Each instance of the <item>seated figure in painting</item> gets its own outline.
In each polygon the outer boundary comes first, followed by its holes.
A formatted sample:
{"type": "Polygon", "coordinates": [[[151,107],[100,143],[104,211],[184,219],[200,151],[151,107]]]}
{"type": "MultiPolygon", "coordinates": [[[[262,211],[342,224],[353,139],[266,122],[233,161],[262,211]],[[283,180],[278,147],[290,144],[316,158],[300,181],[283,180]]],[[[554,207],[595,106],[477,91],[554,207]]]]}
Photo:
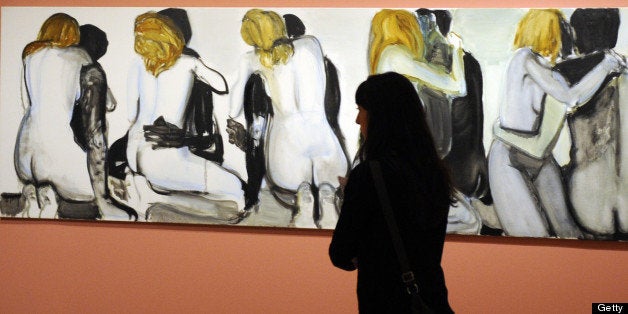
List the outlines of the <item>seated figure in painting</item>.
{"type": "MultiPolygon", "coordinates": [[[[73,203],[89,203],[95,201],[99,211],[94,213],[93,218],[119,219],[127,220],[135,215],[132,210],[118,208],[105,201],[104,182],[97,169],[98,159],[102,161],[105,142],[104,116],[93,119],[94,126],[80,134],[80,139],[76,141],[71,125],[74,108],[78,107],[87,115],[98,115],[97,110],[104,109],[102,104],[105,100],[96,99],[88,95],[88,81],[94,79],[102,83],[105,78],[91,72],[98,67],[92,64],[92,59],[86,50],[78,46],[81,37],[78,22],[68,14],[58,13],[48,18],[42,25],[36,41],[29,43],[23,50],[24,77],[22,88],[22,97],[25,113],[17,138],[15,152],[15,167],[19,178],[25,184],[23,194],[25,198],[33,200],[23,203],[33,205],[24,213],[29,217],[52,218],[58,217],[56,204],[68,202],[73,203]],[[87,102],[98,103],[99,109],[85,107],[87,102]],[[88,153],[81,148],[81,143],[87,148],[88,153]]],[[[88,204],[84,209],[88,211],[93,210],[88,204]]]]}
{"type": "MultiPolygon", "coordinates": [[[[451,63],[450,67],[426,60],[426,44],[417,18],[410,11],[385,9],[378,12],[372,19],[369,47],[369,70],[371,74],[384,73],[390,71],[400,73],[410,79],[421,97],[430,129],[434,137],[439,156],[443,158],[450,152],[452,139],[450,103],[452,99],[467,96],[467,87],[465,79],[464,54],[459,37],[453,33],[448,33],[445,39],[447,43],[446,47],[451,51],[451,63]]],[[[450,208],[448,233],[480,234],[482,221],[480,214],[460,191],[456,191],[455,196],[458,202],[450,208]]],[[[434,22],[435,17],[431,13],[429,18],[433,24],[434,31],[439,32],[434,22]]]]}
{"type": "MultiPolygon", "coordinates": [[[[345,139],[339,124],[338,117],[340,109],[341,98],[338,74],[337,68],[331,60],[326,56],[324,56],[324,61],[326,78],[325,97],[325,111],[327,120],[339,141],[341,146],[345,152],[345,155],[349,158],[346,148],[345,139]]],[[[300,18],[292,14],[286,14],[283,16],[285,21],[287,34],[290,39],[295,40],[304,36],[306,28],[300,18]]]]}
{"type": "Polygon", "coordinates": [[[515,51],[507,69],[505,98],[501,105],[499,118],[494,131],[495,137],[489,153],[489,178],[495,209],[505,234],[513,236],[579,238],[585,237],[570,212],[561,170],[552,154],[552,150],[566,115],[577,110],[591,99],[612,73],[623,71],[625,64],[622,58],[611,51],[605,52],[599,63],[592,67],[577,84],[570,85],[561,73],[553,69],[563,48],[564,16],[558,9],[531,9],[519,22],[514,42],[515,51]]]}
{"type": "Polygon", "coordinates": [[[135,202],[134,206],[144,218],[149,217],[151,209],[167,207],[190,216],[198,216],[213,219],[217,222],[237,221],[245,207],[243,188],[244,184],[235,171],[221,166],[219,162],[202,157],[193,151],[193,145],[186,146],[180,135],[185,133],[185,113],[195,79],[201,80],[219,93],[226,93],[228,88],[224,77],[195,56],[185,53],[185,35],[168,14],[148,12],[137,17],[135,23],[135,51],[139,54],[130,68],[128,101],[131,126],[128,133],[126,156],[131,173],[126,176],[137,195],[128,197],[135,202]],[[168,135],[173,135],[173,143],[168,142],[168,135]]]}
{"type": "MultiPolygon", "coordinates": [[[[213,94],[222,95],[227,94],[228,91],[219,91],[214,88],[195,76],[193,86],[185,109],[184,134],[180,140],[180,145],[188,146],[193,153],[208,160],[222,164],[224,160],[224,149],[222,139],[216,118],[213,111],[213,94]]],[[[200,59],[200,55],[194,50],[186,45],[191,40],[192,32],[191,27],[187,13],[184,9],[174,8],[169,8],[157,12],[160,14],[169,17],[175,24],[182,31],[185,43],[183,54],[200,59]]],[[[156,141],[157,145],[169,146],[173,146],[174,139],[169,137],[167,142],[156,141]]]]}
{"type": "MultiPolygon", "coordinates": [[[[246,130],[232,119],[228,121],[228,131],[231,135],[229,141],[246,152],[247,186],[245,193],[248,202],[259,202],[258,198],[266,172],[266,156],[264,150],[264,142],[266,126],[266,122],[272,114],[272,101],[267,94],[262,77],[258,74],[252,74],[245,85],[243,105],[243,111],[247,126],[246,130]]],[[[337,70],[331,60],[325,56],[324,60],[326,77],[325,96],[325,112],[327,120],[347,157],[344,138],[338,122],[338,117],[340,106],[340,91],[337,70]]],[[[295,40],[305,35],[305,26],[298,16],[286,13],[283,17],[285,21],[287,35],[290,40],[295,40]]],[[[294,193],[274,188],[273,192],[277,200],[286,207],[294,208],[296,204],[294,193]]],[[[319,225],[332,226],[336,220],[335,215],[326,215],[328,222],[323,222],[319,225]]],[[[342,189],[337,189],[336,205],[338,209],[342,198],[342,189]]],[[[319,213],[315,212],[315,216],[319,213]]]]}
{"type": "MultiPolygon", "coordinates": [[[[620,148],[628,143],[622,143],[626,137],[622,132],[621,126],[628,122],[624,108],[620,107],[624,96],[620,93],[625,90],[623,79],[618,78],[618,73],[610,73],[592,98],[567,118],[571,139],[570,162],[565,169],[565,175],[568,193],[576,220],[587,231],[597,237],[610,238],[619,234],[628,232],[628,203],[626,199],[628,183],[626,179],[623,160],[627,154],[620,148]]],[[[617,40],[620,21],[619,9],[576,9],[569,20],[575,34],[575,47],[577,51],[577,58],[571,58],[556,65],[555,70],[562,74],[571,86],[576,84],[597,65],[603,62],[606,50],[614,49],[617,40]]]]}
{"type": "MultiPolygon", "coordinates": [[[[177,147],[188,146],[191,152],[205,159],[219,163],[224,162],[224,148],[221,136],[213,109],[213,94],[223,95],[228,91],[221,92],[214,89],[202,80],[195,76],[193,86],[189,96],[186,108],[183,129],[179,129],[173,125],[150,126],[146,132],[149,136],[148,140],[152,141],[155,147],[177,147]]],[[[115,141],[110,148],[107,160],[107,167],[113,179],[109,183],[119,198],[126,200],[129,196],[123,182],[129,170],[126,155],[128,139],[128,133],[121,138],[115,141]]],[[[184,9],[174,8],[168,8],[157,12],[160,14],[170,18],[181,31],[185,42],[182,54],[201,59],[200,55],[194,50],[187,46],[192,36],[192,30],[187,13],[184,9]]]]}
{"type": "Polygon", "coordinates": [[[242,23],[241,34],[244,41],[255,48],[244,56],[241,62],[237,81],[233,88],[229,124],[230,141],[247,150],[256,149],[265,155],[264,168],[258,156],[255,176],[251,176],[253,167],[248,163],[252,161],[247,155],[247,168],[249,172],[249,182],[256,177],[257,183],[264,177],[276,199],[294,210],[293,225],[297,227],[334,228],[337,219],[336,196],[338,177],[345,176],[348,170],[348,160],[340,139],[328,120],[325,101],[326,95],[327,75],[324,56],[319,41],[311,36],[300,36],[290,39],[287,35],[285,22],[276,12],[253,9],[247,12],[242,23]],[[248,145],[241,139],[237,120],[244,112],[248,127],[248,145]],[[242,110],[248,106],[253,106],[252,110],[242,110]]]}

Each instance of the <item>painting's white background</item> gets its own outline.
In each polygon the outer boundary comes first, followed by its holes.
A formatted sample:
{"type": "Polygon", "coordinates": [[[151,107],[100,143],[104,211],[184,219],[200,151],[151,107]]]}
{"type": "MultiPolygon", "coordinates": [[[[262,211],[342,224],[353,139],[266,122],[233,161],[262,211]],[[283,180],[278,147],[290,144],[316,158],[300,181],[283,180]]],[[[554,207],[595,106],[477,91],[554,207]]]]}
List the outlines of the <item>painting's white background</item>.
{"type": "MultiPolygon", "coordinates": [[[[129,126],[126,111],[126,82],[127,68],[133,53],[133,22],[136,16],[150,10],[159,10],[163,8],[116,8],[2,7],[0,85],[0,192],[17,192],[21,189],[13,165],[13,151],[17,132],[23,113],[20,97],[21,53],[24,46],[36,38],[38,30],[45,19],[56,12],[65,12],[76,18],[80,24],[94,24],[106,32],[110,42],[107,54],[99,60],[107,72],[108,82],[118,102],[118,109],[108,114],[110,143],[124,134],[129,126]]],[[[338,68],[342,94],[342,101],[339,119],[351,157],[356,152],[358,128],[354,123],[355,112],[354,95],[356,87],[367,77],[367,44],[371,18],[379,9],[268,8],[282,14],[292,13],[300,17],[306,26],[306,33],[318,37],[325,53],[338,68]]],[[[485,119],[484,142],[487,150],[491,140],[491,126],[496,117],[502,90],[503,73],[512,52],[511,45],[517,23],[527,9],[452,9],[453,17],[452,30],[462,36],[465,47],[480,61],[484,78],[484,97],[485,119]]],[[[186,8],[192,25],[193,36],[189,46],[197,51],[209,65],[223,73],[230,85],[235,82],[239,57],[250,48],[242,40],[239,32],[241,19],[248,8],[186,8]]],[[[225,160],[242,174],[246,175],[243,153],[226,142],[225,160]]],[[[229,105],[229,96],[214,96],[216,115],[225,138],[224,128],[229,105]]],[[[628,53],[628,37],[626,26],[622,26],[616,50],[621,53],[628,53]]],[[[566,162],[564,149],[557,153],[558,161],[566,162]]],[[[622,10],[622,21],[628,20],[628,12],[622,10]]],[[[563,9],[568,18],[573,10],[563,9]]]]}
{"type": "MultiPolygon", "coordinates": [[[[357,308],[355,293],[355,273],[334,269],[326,255],[332,231],[320,230],[220,227],[181,225],[165,225],[114,223],[100,224],[60,221],[19,221],[3,218],[0,222],[0,262],[3,266],[0,275],[4,293],[0,307],[0,312],[83,312],[89,308],[110,312],[158,312],[165,313],[198,312],[202,309],[212,309],[217,312],[264,313],[355,313],[357,308]]],[[[502,237],[475,237],[448,235],[443,256],[443,263],[452,307],[459,313],[514,313],[590,313],[591,302],[628,300],[624,283],[628,280],[626,243],[599,241],[582,241],[502,237]]],[[[466,1],[448,0],[443,2],[431,1],[432,5],[497,6],[540,5],[530,1],[466,1]]],[[[605,6],[609,1],[554,0],[544,5],[568,6],[574,3],[596,6],[605,6]]],[[[353,0],[346,5],[362,6],[368,3],[385,6],[387,2],[353,0]]],[[[198,6],[225,2],[217,1],[203,2],[186,1],[198,6]]],[[[109,1],[123,5],[136,5],[140,2],[109,1]]],[[[303,5],[322,3],[317,0],[297,3],[303,5]]],[[[13,6],[20,1],[2,0],[4,6],[11,1],[13,6]]],[[[67,5],[89,2],[72,0],[67,5]]],[[[2,145],[0,152],[4,156],[6,146],[2,145]]],[[[46,1],[28,1],[48,5],[46,1]]],[[[34,25],[42,21],[24,21],[34,25]]],[[[246,1],[233,1],[234,6],[246,1]]],[[[612,5],[623,5],[619,0],[612,5]]],[[[8,121],[3,119],[0,127],[8,121]]]]}

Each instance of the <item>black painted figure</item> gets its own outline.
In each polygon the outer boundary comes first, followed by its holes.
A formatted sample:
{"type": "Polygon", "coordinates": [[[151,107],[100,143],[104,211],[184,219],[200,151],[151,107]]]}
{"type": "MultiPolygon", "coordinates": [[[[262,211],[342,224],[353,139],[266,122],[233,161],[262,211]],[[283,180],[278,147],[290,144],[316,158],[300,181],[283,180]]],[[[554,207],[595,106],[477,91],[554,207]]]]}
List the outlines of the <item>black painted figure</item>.
{"type": "MultiPolygon", "coordinates": [[[[427,120],[439,150],[439,154],[450,168],[454,185],[458,192],[457,196],[460,205],[450,209],[448,233],[480,233],[483,224],[496,228],[500,227],[496,219],[490,219],[490,206],[492,202],[489,189],[486,157],[483,141],[483,79],[480,65],[473,55],[466,50],[462,50],[463,55],[464,77],[466,88],[466,94],[458,96],[451,96],[430,87],[422,87],[417,90],[425,108],[427,120]]],[[[443,68],[447,71],[451,71],[454,50],[447,40],[449,34],[452,17],[448,10],[417,9],[416,12],[425,43],[426,59],[431,65],[443,68]]]]}
{"type": "Polygon", "coordinates": [[[137,219],[137,213],[131,208],[111,198],[108,186],[108,171],[106,164],[108,149],[106,112],[114,111],[116,103],[111,92],[108,87],[106,75],[104,70],[98,61],[107,51],[108,43],[106,33],[94,25],[88,24],[80,26],[80,46],[85,49],[94,63],[82,67],[80,76],[81,96],[75,106],[70,124],[73,130],[77,144],[87,153],[88,169],[96,200],[95,204],[98,208],[91,208],[85,204],[75,203],[60,203],[58,212],[60,218],[76,218],[80,219],[93,218],[100,218],[113,219],[121,214],[120,210],[126,212],[128,216],[137,219]],[[99,209],[95,213],[94,209],[99,209]]]}
{"type": "MultiPolygon", "coordinates": [[[[570,162],[565,168],[564,174],[569,196],[577,222],[587,231],[600,238],[610,238],[628,233],[628,206],[621,195],[626,195],[623,148],[626,144],[622,130],[626,114],[623,105],[625,95],[620,94],[623,85],[617,77],[617,73],[611,73],[592,98],[567,118],[571,137],[570,162]]],[[[575,35],[575,47],[577,51],[577,58],[568,59],[555,67],[572,85],[577,83],[597,65],[603,61],[605,51],[615,47],[617,40],[620,21],[619,9],[576,9],[570,19],[575,35]]]]}
{"type": "MultiPolygon", "coordinates": [[[[483,88],[483,79],[480,65],[476,58],[469,52],[465,50],[463,59],[464,63],[467,94],[462,97],[457,97],[452,100],[451,107],[452,139],[450,152],[444,158],[452,173],[454,186],[466,196],[481,199],[487,204],[491,203],[489,190],[486,157],[483,141],[483,102],[482,98],[483,88]]],[[[447,10],[434,10],[436,22],[443,36],[446,36],[450,29],[451,15],[447,10]]]]}

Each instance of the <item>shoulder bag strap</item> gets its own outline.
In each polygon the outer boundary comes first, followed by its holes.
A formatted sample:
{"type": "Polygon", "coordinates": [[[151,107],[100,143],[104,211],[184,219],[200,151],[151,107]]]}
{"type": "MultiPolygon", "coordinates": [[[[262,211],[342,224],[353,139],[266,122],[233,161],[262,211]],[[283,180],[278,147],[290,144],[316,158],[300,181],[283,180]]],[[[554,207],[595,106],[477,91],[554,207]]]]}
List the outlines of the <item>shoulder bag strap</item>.
{"type": "Polygon", "coordinates": [[[380,163],[377,161],[370,161],[369,164],[377,193],[381,204],[383,213],[386,220],[393,243],[401,268],[402,273],[401,278],[406,287],[407,293],[413,296],[413,301],[418,298],[420,313],[431,313],[431,311],[425,304],[419,295],[419,288],[413,272],[410,267],[406,253],[398,228],[394,215],[383,177],[380,163]]]}

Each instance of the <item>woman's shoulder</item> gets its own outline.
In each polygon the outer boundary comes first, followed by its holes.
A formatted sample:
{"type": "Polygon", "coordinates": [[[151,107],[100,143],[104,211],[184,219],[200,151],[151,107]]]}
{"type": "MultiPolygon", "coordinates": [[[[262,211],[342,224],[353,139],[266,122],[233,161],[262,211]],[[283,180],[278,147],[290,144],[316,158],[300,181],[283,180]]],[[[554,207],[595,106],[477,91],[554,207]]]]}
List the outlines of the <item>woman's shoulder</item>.
{"type": "Polygon", "coordinates": [[[316,37],[309,35],[304,35],[292,41],[292,43],[295,47],[300,46],[312,48],[320,48],[320,43],[316,37]]]}
{"type": "Polygon", "coordinates": [[[520,48],[517,52],[517,56],[519,56],[521,63],[525,65],[530,65],[539,66],[550,70],[553,66],[549,59],[535,52],[529,48],[520,48]]]}
{"type": "Polygon", "coordinates": [[[301,50],[302,51],[308,51],[308,55],[312,55],[317,57],[322,57],[322,48],[320,43],[316,37],[308,35],[306,35],[292,41],[292,44],[294,48],[295,54],[299,54],[301,50]]]}
{"type": "Polygon", "coordinates": [[[76,46],[65,47],[61,47],[45,46],[30,54],[25,57],[25,59],[50,58],[60,58],[67,61],[72,60],[80,61],[83,63],[91,63],[91,59],[89,55],[83,48],[76,46]]]}
{"type": "Polygon", "coordinates": [[[58,48],[61,49],[66,53],[75,55],[81,58],[89,59],[91,60],[90,56],[84,48],[77,46],[71,46],[64,49],[65,48],[58,48]]]}
{"type": "Polygon", "coordinates": [[[527,47],[523,47],[516,50],[511,58],[509,65],[510,71],[524,71],[528,64],[533,63],[539,63],[538,55],[531,50],[531,49],[527,47]]]}
{"type": "Polygon", "coordinates": [[[518,48],[514,51],[514,55],[517,56],[529,56],[534,55],[534,53],[530,47],[520,47],[522,48],[518,48]]]}
{"type": "Polygon", "coordinates": [[[201,61],[199,57],[194,56],[186,54],[181,54],[178,59],[177,62],[183,65],[193,66],[197,63],[201,61]]]}
{"type": "Polygon", "coordinates": [[[360,162],[351,169],[350,176],[350,178],[354,178],[362,180],[366,175],[370,172],[368,168],[368,163],[367,161],[364,161],[360,162]]]}
{"type": "Polygon", "coordinates": [[[184,72],[195,71],[203,65],[202,59],[196,56],[185,54],[181,54],[177,59],[173,66],[170,67],[169,70],[173,70],[175,72],[184,72]]]}
{"type": "Polygon", "coordinates": [[[239,61],[239,67],[242,68],[248,68],[254,70],[256,70],[262,68],[262,66],[260,61],[260,57],[256,52],[255,50],[250,50],[252,51],[248,51],[242,55],[239,61]]]}
{"type": "Polygon", "coordinates": [[[371,177],[371,172],[369,168],[369,162],[366,161],[362,161],[351,169],[348,180],[347,185],[356,186],[361,186],[368,182],[372,180],[371,177]]]}
{"type": "Polygon", "coordinates": [[[516,50],[515,51],[511,62],[516,62],[523,63],[527,61],[528,60],[536,60],[538,55],[530,48],[528,47],[523,47],[516,50]]]}
{"type": "Polygon", "coordinates": [[[361,184],[374,181],[373,174],[374,167],[379,168],[382,176],[388,182],[392,176],[392,178],[401,179],[411,173],[407,167],[404,167],[403,162],[395,159],[385,158],[380,160],[380,159],[361,162],[352,169],[350,175],[350,180],[358,181],[361,184]]]}
{"type": "Polygon", "coordinates": [[[382,51],[381,54],[382,58],[384,56],[392,56],[399,55],[406,56],[411,55],[410,51],[406,46],[398,44],[389,44],[391,45],[387,45],[382,51]]]}
{"type": "Polygon", "coordinates": [[[408,48],[402,45],[394,44],[385,47],[380,53],[378,65],[376,71],[377,73],[381,73],[391,71],[397,71],[399,66],[402,64],[406,64],[413,59],[412,55],[408,48]]]}

